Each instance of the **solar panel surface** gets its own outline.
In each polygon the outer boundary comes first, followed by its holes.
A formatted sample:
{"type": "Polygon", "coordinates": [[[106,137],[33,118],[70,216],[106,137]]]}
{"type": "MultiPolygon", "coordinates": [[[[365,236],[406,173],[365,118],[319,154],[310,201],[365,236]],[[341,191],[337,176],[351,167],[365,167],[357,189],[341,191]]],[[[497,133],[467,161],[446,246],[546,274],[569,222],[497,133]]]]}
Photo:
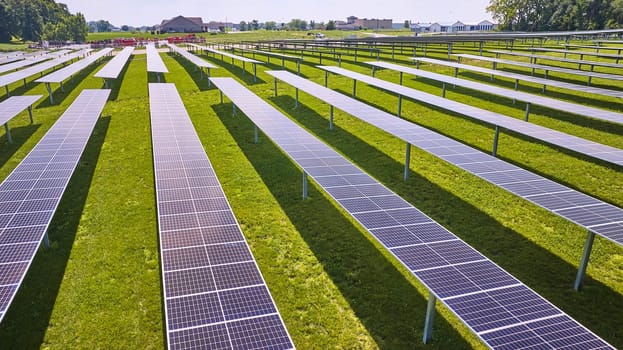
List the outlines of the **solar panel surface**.
{"type": "Polygon", "coordinates": [[[95,77],[109,79],[117,79],[120,74],[134,51],[134,47],[125,47],[119,52],[101,69],[93,76],[95,77]]]}
{"type": "Polygon", "coordinates": [[[623,165],[623,150],[580,138],[517,119],[509,117],[493,112],[454,101],[438,96],[433,95],[400,85],[334,66],[317,66],[320,68],[333,73],[345,76],[388,91],[434,106],[463,115],[476,120],[482,121],[491,125],[496,125],[520,134],[525,135],[544,142],[617,165],[623,165]]]}
{"type": "Polygon", "coordinates": [[[36,74],[42,73],[57,66],[77,58],[91,51],[90,49],[71,54],[62,56],[55,59],[51,60],[32,66],[13,73],[7,74],[0,76],[0,87],[7,86],[15,82],[17,82],[30,77],[36,74]]]}
{"type": "Polygon", "coordinates": [[[19,69],[28,66],[36,64],[40,62],[45,61],[53,57],[46,55],[42,55],[44,56],[40,56],[27,59],[19,60],[16,62],[0,66],[0,74],[19,69]]]}
{"type": "Polygon", "coordinates": [[[35,147],[0,185],[0,321],[2,320],[19,287],[22,282],[52,219],[58,205],[90,137],[91,133],[110,94],[110,90],[83,90],[80,94],[35,147]]]}
{"type": "Polygon", "coordinates": [[[14,96],[0,102],[0,125],[3,125],[40,99],[43,95],[31,95],[29,96],[14,96]]]}
{"type": "Polygon", "coordinates": [[[235,217],[177,91],[174,84],[149,84],[149,91],[159,228],[168,344],[170,349],[210,348],[227,349],[292,349],[293,344],[235,217]]]}
{"type": "Polygon", "coordinates": [[[461,69],[482,73],[493,76],[509,78],[515,80],[516,82],[521,81],[529,82],[545,86],[551,86],[575,91],[619,98],[623,98],[623,91],[610,90],[596,87],[569,83],[555,80],[541,78],[528,75],[507,72],[499,70],[495,70],[482,67],[441,60],[422,57],[416,57],[411,60],[433,64],[440,65],[461,69]]]}
{"type": "Polygon", "coordinates": [[[375,61],[365,63],[376,67],[389,69],[446,83],[464,87],[481,92],[492,94],[530,103],[547,107],[548,108],[560,110],[568,113],[585,116],[614,123],[623,124],[623,114],[612,111],[587,106],[547,97],[504,88],[469,80],[457,78],[446,75],[394,64],[387,62],[375,61]]]}
{"type": "Polygon", "coordinates": [[[591,61],[575,59],[566,58],[558,56],[540,55],[530,54],[521,52],[500,50],[490,50],[489,52],[501,55],[506,55],[513,56],[530,58],[535,60],[538,59],[554,61],[562,62],[567,63],[573,63],[581,65],[595,66],[599,66],[613,68],[623,68],[623,65],[621,64],[612,63],[600,61],[591,61]]]}
{"type": "Polygon", "coordinates": [[[238,60],[244,62],[257,64],[261,64],[262,62],[242,56],[235,55],[224,51],[213,49],[208,47],[202,46],[195,44],[189,44],[192,46],[202,50],[227,57],[238,60]]]}
{"type": "Polygon", "coordinates": [[[539,48],[530,48],[534,51],[551,52],[573,54],[585,56],[591,56],[604,58],[623,59],[623,55],[615,54],[609,54],[593,52],[584,51],[566,50],[561,49],[539,48]]]}
{"type": "Polygon", "coordinates": [[[68,66],[56,71],[34,81],[36,82],[51,83],[60,83],[72,76],[76,74],[106,55],[108,55],[114,49],[110,48],[106,48],[90,55],[82,60],[76,62],[68,66]]]}
{"type": "Polygon", "coordinates": [[[148,44],[150,45],[146,45],[147,65],[147,71],[154,73],[168,73],[168,70],[158,52],[156,48],[153,44],[148,44]]]}
{"type": "Polygon", "coordinates": [[[612,80],[623,81],[623,75],[620,75],[579,70],[546,65],[536,64],[511,60],[499,59],[490,57],[467,54],[455,54],[454,56],[476,60],[491,62],[502,64],[512,65],[515,66],[542,70],[582,76],[594,78],[598,78],[612,80]]]}
{"type": "Polygon", "coordinates": [[[476,334],[490,347],[496,349],[519,348],[520,345],[529,344],[545,349],[552,349],[564,344],[579,344],[587,349],[613,348],[593,333],[575,321],[460,239],[374,179],[270,105],[231,78],[211,78],[212,82],[240,108],[253,122],[261,130],[373,236],[476,334]]]}
{"type": "Polygon", "coordinates": [[[190,53],[186,50],[177,46],[177,45],[169,43],[170,44],[167,44],[173,51],[179,54],[195,65],[202,68],[208,68],[213,69],[218,67],[212,64],[197,56],[190,53]]]}

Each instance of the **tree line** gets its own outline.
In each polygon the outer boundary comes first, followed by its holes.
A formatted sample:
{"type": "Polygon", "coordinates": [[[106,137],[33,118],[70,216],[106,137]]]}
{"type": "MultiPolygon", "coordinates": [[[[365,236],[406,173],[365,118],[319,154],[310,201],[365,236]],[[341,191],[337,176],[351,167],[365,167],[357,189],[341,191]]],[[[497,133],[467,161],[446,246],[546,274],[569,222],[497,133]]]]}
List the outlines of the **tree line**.
{"type": "Polygon", "coordinates": [[[623,0],[490,0],[487,10],[498,23],[501,30],[527,31],[558,31],[593,30],[623,28],[623,0]]]}
{"type": "Polygon", "coordinates": [[[87,32],[86,20],[82,14],[78,13],[74,15],[70,13],[66,5],[57,3],[53,0],[0,0],[0,42],[9,42],[14,38],[20,39],[26,41],[38,41],[42,40],[57,41],[69,41],[82,42],[86,40],[87,32]]]}

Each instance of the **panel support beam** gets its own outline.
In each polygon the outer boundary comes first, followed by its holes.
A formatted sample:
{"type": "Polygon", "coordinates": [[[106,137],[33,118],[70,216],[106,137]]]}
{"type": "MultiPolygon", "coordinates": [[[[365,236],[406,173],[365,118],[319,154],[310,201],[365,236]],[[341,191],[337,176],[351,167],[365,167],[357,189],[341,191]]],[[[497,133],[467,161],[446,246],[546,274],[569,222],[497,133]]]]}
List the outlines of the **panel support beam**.
{"type": "Polygon", "coordinates": [[[303,186],[302,190],[302,194],[303,200],[306,200],[308,197],[308,174],[304,171],[303,170],[302,176],[303,186]]]}
{"type": "Polygon", "coordinates": [[[8,122],[4,124],[4,126],[7,137],[9,143],[13,143],[13,142],[9,126],[8,127],[8,122]]]}
{"type": "Polygon", "coordinates": [[[430,293],[428,301],[425,321],[425,325],[423,335],[423,343],[426,344],[432,340],[432,329],[434,321],[435,313],[435,306],[437,298],[431,293],[430,293]]]}
{"type": "Polygon", "coordinates": [[[398,99],[397,115],[399,118],[401,117],[402,103],[403,96],[399,94],[398,99]]]}
{"type": "Polygon", "coordinates": [[[330,119],[329,130],[332,131],[333,131],[334,127],[334,106],[331,105],[330,108],[330,119]]]}
{"type": "Polygon", "coordinates": [[[410,168],[411,150],[411,144],[407,142],[406,144],[405,161],[404,175],[403,177],[404,181],[407,181],[409,177],[410,168]]]}
{"type": "Polygon", "coordinates": [[[587,237],[584,248],[578,271],[574,285],[574,290],[578,291],[581,286],[582,281],[586,273],[587,266],[589,261],[595,236],[595,233],[591,231],[588,231],[587,237]]]}
{"type": "Polygon", "coordinates": [[[259,130],[257,126],[258,125],[254,125],[254,143],[257,144],[259,143],[259,130]]]}
{"type": "Polygon", "coordinates": [[[493,144],[492,155],[495,157],[497,157],[497,152],[499,137],[499,126],[496,126],[495,128],[495,132],[493,144]]]}
{"type": "Polygon", "coordinates": [[[525,114],[525,121],[528,121],[529,120],[529,116],[530,112],[531,104],[529,101],[526,105],[525,114]]]}
{"type": "Polygon", "coordinates": [[[355,99],[356,96],[357,86],[357,80],[353,80],[353,91],[352,95],[355,99]]]}
{"type": "Polygon", "coordinates": [[[46,82],[46,88],[49,94],[50,104],[52,104],[54,103],[52,90],[51,85],[52,84],[48,82],[47,84],[46,82]]]}

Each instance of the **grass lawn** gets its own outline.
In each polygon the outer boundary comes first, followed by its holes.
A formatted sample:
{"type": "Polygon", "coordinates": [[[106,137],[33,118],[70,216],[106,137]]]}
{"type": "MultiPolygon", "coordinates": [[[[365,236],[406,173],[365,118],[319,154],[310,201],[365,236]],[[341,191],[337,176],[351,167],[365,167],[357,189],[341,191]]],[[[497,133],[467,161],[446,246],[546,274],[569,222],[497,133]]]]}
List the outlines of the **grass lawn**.
{"type": "MultiPolygon", "coordinates": [[[[219,95],[184,58],[161,54],[170,72],[164,79],[176,85],[296,346],[300,349],[484,349],[483,344],[443,306],[438,305],[433,342],[425,347],[421,342],[428,293],[423,286],[317,186],[310,186],[309,200],[301,201],[301,171],[262,134],[258,145],[253,142],[253,124],[243,115],[232,116],[231,102],[219,103],[219,95]]],[[[115,87],[50,227],[51,250],[40,250],[0,328],[0,348],[161,349],[165,342],[147,87],[148,81],[156,81],[146,73],[145,55],[134,55],[115,87]]],[[[294,108],[294,89],[281,82],[274,98],[272,78],[263,70],[280,69],[280,65],[258,65],[258,82],[236,62],[207,58],[222,68],[211,71],[214,76],[232,76],[346,157],[616,347],[623,347],[623,301],[623,249],[597,237],[583,290],[575,293],[571,288],[586,234],[582,229],[418,149],[412,149],[410,180],[403,182],[404,145],[400,140],[337,110],[335,131],[328,131],[329,106],[301,92],[299,108],[294,108]]],[[[501,158],[623,208],[623,172],[619,169],[515,134],[502,133],[498,153],[501,158]]],[[[0,135],[0,180],[6,178],[84,88],[102,88],[102,81],[92,76],[99,68],[94,66],[65,84],[65,93],[56,90],[54,106],[42,99],[34,111],[35,123],[31,126],[25,113],[11,122],[14,143],[9,145],[3,131],[0,135]]],[[[494,132],[491,127],[411,101],[403,101],[403,117],[489,153],[494,132]]],[[[531,122],[623,149],[623,127],[535,106],[531,122]]],[[[522,119],[524,104],[459,88],[449,89],[446,97],[522,119]]],[[[623,112],[622,101],[550,89],[549,96],[623,112]]],[[[394,114],[397,97],[359,83],[356,97],[394,114]]],[[[405,75],[405,85],[440,95],[442,84],[405,75]]],[[[302,75],[322,85],[325,72],[314,67],[319,59],[308,57],[302,66],[302,75]]],[[[24,90],[20,83],[11,86],[14,94],[45,94],[45,86],[30,82],[24,90]]],[[[349,95],[353,81],[331,75],[328,86],[349,95]]],[[[370,67],[344,57],[342,67],[369,74],[370,67]]],[[[444,45],[428,49],[429,57],[447,57],[444,45]]],[[[378,72],[376,77],[397,82],[399,74],[387,70],[378,72]]],[[[463,78],[489,82],[489,77],[462,72],[463,78]]],[[[396,54],[397,63],[409,64],[407,51],[396,54]]],[[[454,51],[474,53],[475,47],[458,44],[454,51]]],[[[423,68],[452,75],[452,70],[430,65],[423,68]]],[[[595,84],[620,90],[619,86],[596,79],[595,84]]],[[[498,79],[493,83],[512,88],[512,82],[498,79]]],[[[522,90],[538,93],[539,86],[523,86],[522,90]]],[[[258,40],[245,36],[251,34],[236,34],[236,40],[258,40]]],[[[381,59],[390,60],[388,52],[381,59]]]]}

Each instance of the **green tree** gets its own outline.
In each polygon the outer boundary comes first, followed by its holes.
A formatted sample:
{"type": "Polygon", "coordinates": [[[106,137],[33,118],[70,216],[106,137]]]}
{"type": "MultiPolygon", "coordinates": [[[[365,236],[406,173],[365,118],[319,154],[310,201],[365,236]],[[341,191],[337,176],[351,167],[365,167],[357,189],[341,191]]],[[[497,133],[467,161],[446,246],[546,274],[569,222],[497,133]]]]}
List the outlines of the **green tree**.
{"type": "Polygon", "coordinates": [[[336,28],[335,21],[331,20],[330,19],[327,23],[326,28],[326,30],[336,30],[336,28]]]}
{"type": "Polygon", "coordinates": [[[292,19],[287,25],[288,29],[293,30],[306,30],[308,26],[307,22],[305,20],[299,19],[292,19]]]}
{"type": "Polygon", "coordinates": [[[12,37],[15,33],[14,31],[16,27],[12,13],[12,9],[9,3],[3,0],[0,0],[0,42],[7,43],[11,41],[12,37]]]}
{"type": "Polygon", "coordinates": [[[277,27],[277,23],[273,21],[267,21],[266,23],[265,21],[264,28],[267,30],[275,30],[277,27]]]}
{"type": "Polygon", "coordinates": [[[409,27],[410,29],[410,24],[408,20],[405,20],[404,23],[403,27],[408,29],[409,27]]]}
{"type": "Polygon", "coordinates": [[[259,29],[259,24],[258,20],[255,19],[250,22],[250,24],[251,30],[255,30],[254,31],[259,29]]]}
{"type": "Polygon", "coordinates": [[[247,25],[246,21],[241,21],[239,24],[239,30],[242,31],[247,31],[247,25]]]}

